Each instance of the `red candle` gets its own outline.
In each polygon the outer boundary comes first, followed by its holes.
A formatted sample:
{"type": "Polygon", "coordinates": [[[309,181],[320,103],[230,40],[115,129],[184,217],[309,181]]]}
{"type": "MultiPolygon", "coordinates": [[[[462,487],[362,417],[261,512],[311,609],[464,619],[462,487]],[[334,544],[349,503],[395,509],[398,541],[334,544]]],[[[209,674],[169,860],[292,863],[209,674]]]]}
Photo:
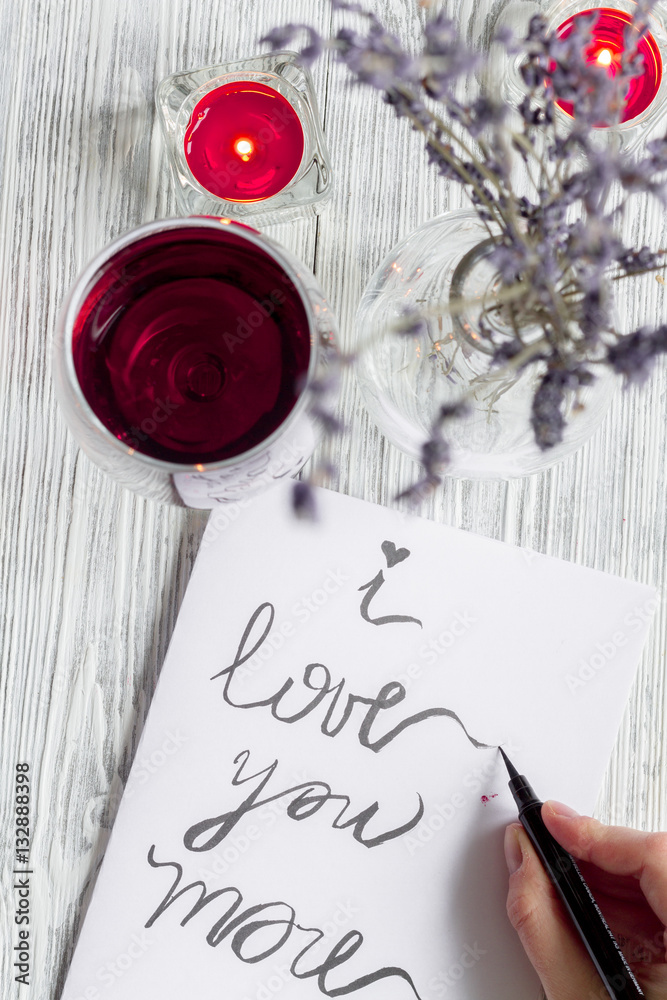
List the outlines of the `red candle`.
{"type": "MultiPolygon", "coordinates": [[[[567,38],[579,18],[597,15],[597,21],[593,23],[591,30],[591,41],[584,52],[587,63],[596,64],[612,78],[619,71],[624,49],[624,33],[633,16],[622,10],[606,8],[596,8],[580,12],[567,19],[557,29],[558,36],[567,38]]],[[[647,109],[657,94],[662,78],[662,62],[658,46],[653,35],[648,31],[636,45],[635,61],[638,73],[629,84],[620,121],[625,122],[638,116],[647,109]]],[[[569,115],[574,115],[575,109],[571,101],[557,100],[558,106],[569,115]]]]}
{"type": "Polygon", "coordinates": [[[195,106],[185,134],[185,154],[187,163],[196,180],[216,197],[235,202],[252,202],[267,199],[281,191],[294,177],[300,166],[304,149],[304,132],[296,110],[283,95],[271,87],[248,80],[226,83],[210,91],[195,106]]]}

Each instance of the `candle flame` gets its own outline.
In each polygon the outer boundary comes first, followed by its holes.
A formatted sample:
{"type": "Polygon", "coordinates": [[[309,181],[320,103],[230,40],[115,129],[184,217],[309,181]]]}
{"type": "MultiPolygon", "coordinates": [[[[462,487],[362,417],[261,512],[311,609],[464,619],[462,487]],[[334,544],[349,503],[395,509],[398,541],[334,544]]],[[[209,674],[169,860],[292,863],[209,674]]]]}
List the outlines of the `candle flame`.
{"type": "Polygon", "coordinates": [[[234,151],[240,156],[243,161],[247,162],[255,152],[255,145],[250,139],[244,138],[238,138],[234,144],[234,151]]]}
{"type": "Polygon", "coordinates": [[[600,65],[605,66],[610,66],[612,62],[612,53],[607,49],[602,49],[599,53],[597,57],[597,61],[600,65]]]}

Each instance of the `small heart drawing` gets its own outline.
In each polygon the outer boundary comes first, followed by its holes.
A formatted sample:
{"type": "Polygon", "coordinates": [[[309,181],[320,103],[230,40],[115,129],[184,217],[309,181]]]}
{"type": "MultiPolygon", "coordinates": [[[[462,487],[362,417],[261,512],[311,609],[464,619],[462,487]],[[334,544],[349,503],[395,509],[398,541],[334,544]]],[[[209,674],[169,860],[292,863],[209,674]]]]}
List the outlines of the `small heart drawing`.
{"type": "Polygon", "coordinates": [[[397,549],[395,545],[392,541],[385,540],[381,546],[383,552],[386,558],[387,567],[390,568],[408,558],[411,551],[406,548],[401,548],[397,549]]]}

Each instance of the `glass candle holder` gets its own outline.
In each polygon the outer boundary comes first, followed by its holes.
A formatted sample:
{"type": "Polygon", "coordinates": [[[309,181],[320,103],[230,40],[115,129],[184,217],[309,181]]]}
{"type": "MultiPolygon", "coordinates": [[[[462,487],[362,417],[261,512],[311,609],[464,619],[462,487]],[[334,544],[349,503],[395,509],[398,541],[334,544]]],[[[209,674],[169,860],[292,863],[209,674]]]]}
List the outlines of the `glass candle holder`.
{"type": "MultiPolygon", "coordinates": [[[[622,60],[626,50],[626,31],[638,36],[638,32],[630,30],[632,19],[631,14],[619,8],[607,7],[594,7],[569,15],[556,29],[558,37],[566,39],[581,19],[592,19],[590,30],[590,41],[584,52],[586,63],[612,78],[621,70],[622,60]]],[[[649,30],[642,38],[637,37],[633,45],[638,60],[637,75],[630,80],[623,104],[618,113],[618,124],[625,124],[638,118],[648,111],[658,95],[663,77],[662,57],[654,35],[649,30]]],[[[557,107],[571,117],[576,117],[577,111],[572,101],[556,100],[557,107]]],[[[610,127],[611,123],[602,121],[596,126],[600,128],[610,127]]]]}
{"type": "Polygon", "coordinates": [[[221,215],[231,218],[270,221],[285,220],[321,211],[331,191],[331,166],[321,126],[311,77],[293,52],[278,52],[230,63],[171,75],[160,83],[155,99],[180,208],[186,213],[221,215]]]}
{"type": "MultiPolygon", "coordinates": [[[[631,83],[620,120],[611,124],[603,122],[591,130],[593,140],[601,149],[611,146],[619,151],[636,152],[655,136],[664,132],[667,109],[667,29],[664,10],[657,4],[646,19],[649,33],[644,43],[639,42],[645,62],[645,72],[631,83]]],[[[540,0],[538,3],[513,2],[501,5],[492,30],[508,28],[520,37],[524,35],[531,16],[538,13],[546,17],[549,31],[566,36],[575,20],[587,14],[598,13],[598,23],[593,27],[591,43],[588,47],[587,60],[597,62],[601,70],[613,75],[620,56],[625,26],[636,13],[637,7],[633,0],[612,0],[600,3],[582,0],[540,0]]],[[[492,47],[491,64],[494,73],[503,80],[506,100],[518,106],[526,93],[520,70],[522,55],[508,59],[499,47],[492,47]]],[[[570,129],[576,110],[564,100],[556,103],[557,124],[564,132],[570,129]]]]}
{"type": "Polygon", "coordinates": [[[71,432],[94,463],[123,485],[153,500],[203,508],[243,499],[300,470],[316,446],[325,372],[333,356],[334,319],[314,275],[285,249],[253,229],[224,218],[196,217],[151,222],[117,239],[91,261],[75,283],[61,311],[53,347],[53,373],[59,401],[71,432]]]}

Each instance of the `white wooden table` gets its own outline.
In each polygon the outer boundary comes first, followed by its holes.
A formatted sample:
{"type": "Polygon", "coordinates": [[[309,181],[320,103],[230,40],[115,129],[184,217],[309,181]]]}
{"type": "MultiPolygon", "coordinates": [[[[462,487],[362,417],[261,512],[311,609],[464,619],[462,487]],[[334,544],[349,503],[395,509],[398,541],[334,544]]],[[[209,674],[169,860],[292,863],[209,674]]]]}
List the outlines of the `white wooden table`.
{"type": "MultiPolygon", "coordinates": [[[[0,990],[2,997],[57,998],[208,515],[154,505],[112,484],[77,450],[56,409],[46,349],[63,295],[86,260],[113,237],[140,222],[175,213],[152,101],[157,82],[170,72],[257,53],[259,38],[270,26],[304,19],[325,28],[331,16],[325,0],[8,0],[0,6],[0,58],[5,80],[3,125],[0,131],[2,256],[0,266],[1,609],[2,614],[0,827],[3,839],[0,909],[0,990]],[[12,780],[16,761],[29,761],[32,778],[31,986],[14,983],[13,805],[12,780]]],[[[545,474],[516,482],[447,482],[422,512],[433,519],[661,587],[667,572],[667,385],[664,368],[641,394],[620,392],[601,431],[579,454],[545,474]]],[[[341,69],[320,63],[314,73],[335,171],[334,201],[319,221],[272,227],[271,232],[313,267],[340,318],[343,342],[350,343],[354,310],[367,279],[393,243],[426,219],[462,201],[436,182],[414,137],[371,92],[349,89],[341,69]]],[[[600,795],[597,814],[604,820],[655,829],[667,826],[666,648],[667,624],[662,602],[600,795]]],[[[335,489],[386,504],[417,470],[387,443],[368,419],[351,375],[344,388],[341,406],[350,434],[330,448],[340,470],[335,489]]],[[[416,0],[375,0],[377,8],[405,38],[417,32],[416,0]]],[[[635,233],[663,232],[660,212],[633,218],[635,233]]],[[[641,303],[630,298],[625,306],[631,319],[641,303]]],[[[465,19],[474,4],[467,0],[457,11],[465,19]]],[[[667,311],[658,296],[650,307],[667,311]]]]}

